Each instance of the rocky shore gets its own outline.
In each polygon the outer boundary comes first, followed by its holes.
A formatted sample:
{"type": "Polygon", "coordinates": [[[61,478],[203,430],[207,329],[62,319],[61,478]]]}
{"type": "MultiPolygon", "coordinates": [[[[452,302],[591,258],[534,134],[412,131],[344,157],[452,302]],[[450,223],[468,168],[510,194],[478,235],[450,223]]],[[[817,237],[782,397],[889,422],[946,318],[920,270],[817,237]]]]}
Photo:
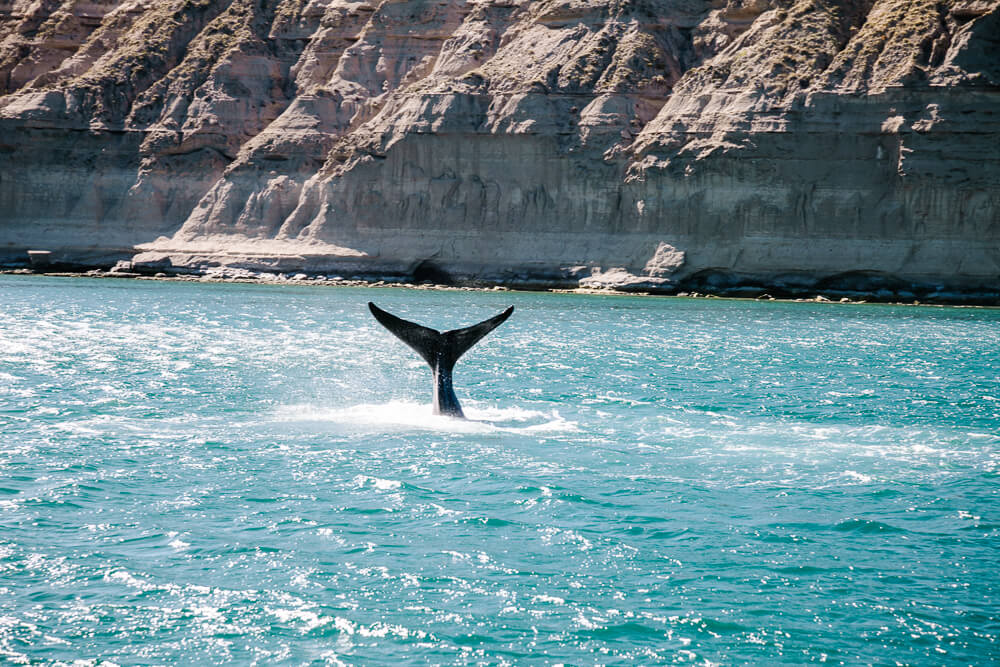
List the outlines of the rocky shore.
{"type": "Polygon", "coordinates": [[[230,276],[357,276],[358,280],[543,289],[598,289],[648,293],[1000,304],[1000,0],[472,0],[176,0],[0,1],[0,264],[12,268],[34,265],[40,270],[118,269],[116,274],[230,276]]]}
{"type": "Polygon", "coordinates": [[[961,306],[1000,307],[1000,291],[951,291],[939,286],[899,285],[812,285],[797,283],[763,285],[750,282],[712,284],[704,281],[642,289],[630,285],[586,287],[572,281],[557,283],[538,280],[514,281],[502,285],[486,281],[474,281],[437,283],[427,277],[418,282],[409,277],[359,274],[349,276],[299,273],[261,272],[223,268],[176,272],[151,271],[122,262],[110,269],[71,266],[55,267],[39,270],[28,268],[0,268],[0,274],[147,280],[211,283],[239,283],[333,287],[395,288],[465,291],[475,290],[496,291],[545,291],[558,293],[695,298],[715,298],[828,303],[961,306]]]}

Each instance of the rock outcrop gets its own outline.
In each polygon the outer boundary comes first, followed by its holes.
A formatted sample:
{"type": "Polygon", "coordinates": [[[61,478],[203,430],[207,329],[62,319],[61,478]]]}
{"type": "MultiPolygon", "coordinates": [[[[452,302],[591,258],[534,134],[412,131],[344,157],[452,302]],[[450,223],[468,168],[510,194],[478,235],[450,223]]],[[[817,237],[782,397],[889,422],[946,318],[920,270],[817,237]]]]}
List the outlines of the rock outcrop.
{"type": "Polygon", "coordinates": [[[794,289],[997,292],[1000,277],[1000,0],[380,0],[90,0],[0,1],[0,252],[6,262],[24,261],[28,249],[48,249],[60,260],[95,265],[127,258],[148,269],[195,270],[214,267],[484,281],[521,285],[574,285],[667,291],[702,286],[718,290],[781,286],[794,289]]]}

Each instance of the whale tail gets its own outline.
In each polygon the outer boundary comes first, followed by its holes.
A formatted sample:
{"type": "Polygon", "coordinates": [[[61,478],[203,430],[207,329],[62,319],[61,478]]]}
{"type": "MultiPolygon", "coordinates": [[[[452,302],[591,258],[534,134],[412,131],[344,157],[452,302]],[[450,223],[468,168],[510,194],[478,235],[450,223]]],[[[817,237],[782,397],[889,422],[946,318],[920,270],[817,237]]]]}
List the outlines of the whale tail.
{"type": "Polygon", "coordinates": [[[378,322],[419,354],[430,366],[434,375],[434,414],[465,418],[452,386],[452,372],[455,364],[461,356],[490,332],[509,318],[515,308],[510,307],[498,315],[469,327],[442,332],[402,319],[377,307],[374,303],[368,302],[369,309],[378,322]]]}

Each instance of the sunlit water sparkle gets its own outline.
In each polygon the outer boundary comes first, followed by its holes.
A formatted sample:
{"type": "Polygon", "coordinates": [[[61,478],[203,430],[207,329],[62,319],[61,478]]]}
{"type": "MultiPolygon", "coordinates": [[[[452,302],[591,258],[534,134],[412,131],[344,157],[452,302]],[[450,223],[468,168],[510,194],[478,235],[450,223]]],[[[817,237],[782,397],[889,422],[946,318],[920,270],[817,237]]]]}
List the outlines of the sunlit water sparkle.
{"type": "Polygon", "coordinates": [[[0,662],[243,663],[735,664],[824,663],[984,664],[1000,660],[1000,381],[1000,311],[988,310],[448,291],[378,290],[0,276],[0,662]],[[430,415],[430,377],[422,361],[373,321],[364,305],[369,299],[400,315],[443,329],[471,324],[514,304],[516,314],[459,362],[455,383],[469,422],[430,415]]]}

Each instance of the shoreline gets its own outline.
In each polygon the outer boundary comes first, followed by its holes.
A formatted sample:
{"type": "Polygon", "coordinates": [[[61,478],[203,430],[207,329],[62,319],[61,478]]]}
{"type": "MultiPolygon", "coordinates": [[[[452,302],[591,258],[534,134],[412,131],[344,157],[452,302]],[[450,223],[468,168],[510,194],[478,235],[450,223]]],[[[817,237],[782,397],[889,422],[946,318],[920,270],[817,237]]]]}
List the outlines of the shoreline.
{"type": "Polygon", "coordinates": [[[0,275],[13,275],[177,282],[326,287],[395,288],[447,291],[480,291],[541,292],[606,296],[659,297],[830,304],[1000,308],[1000,295],[951,291],[921,298],[900,298],[899,294],[859,291],[825,290],[790,287],[786,285],[764,286],[740,286],[718,289],[687,289],[681,284],[669,289],[624,289],[569,286],[550,281],[500,283],[487,281],[445,284],[387,276],[338,276],[243,271],[237,272],[139,273],[133,271],[93,268],[46,270],[21,267],[17,268],[0,268],[0,275]]]}

